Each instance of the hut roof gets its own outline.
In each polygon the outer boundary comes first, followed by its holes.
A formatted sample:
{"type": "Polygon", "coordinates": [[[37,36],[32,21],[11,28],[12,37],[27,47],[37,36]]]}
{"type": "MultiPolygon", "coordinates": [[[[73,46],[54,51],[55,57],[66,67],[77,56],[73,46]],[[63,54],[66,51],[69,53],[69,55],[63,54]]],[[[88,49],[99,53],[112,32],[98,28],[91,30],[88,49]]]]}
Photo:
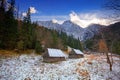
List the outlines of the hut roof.
{"type": "Polygon", "coordinates": [[[50,57],[66,57],[66,56],[62,51],[58,49],[54,49],[48,48],[48,53],[50,57]]]}
{"type": "Polygon", "coordinates": [[[76,54],[84,54],[84,53],[77,49],[72,49],[74,50],[76,54]]]}

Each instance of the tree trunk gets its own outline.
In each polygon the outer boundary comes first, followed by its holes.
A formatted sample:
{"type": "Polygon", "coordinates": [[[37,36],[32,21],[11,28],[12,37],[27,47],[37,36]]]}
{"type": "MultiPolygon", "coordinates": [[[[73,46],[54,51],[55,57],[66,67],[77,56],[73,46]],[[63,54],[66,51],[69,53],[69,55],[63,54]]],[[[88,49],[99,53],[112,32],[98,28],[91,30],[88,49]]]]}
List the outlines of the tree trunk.
{"type": "Polygon", "coordinates": [[[111,61],[109,56],[107,51],[106,53],[107,59],[107,63],[108,63],[110,67],[110,71],[112,71],[112,61],[111,61]]]}
{"type": "Polygon", "coordinates": [[[110,71],[112,71],[112,64],[110,62],[110,71]]]}

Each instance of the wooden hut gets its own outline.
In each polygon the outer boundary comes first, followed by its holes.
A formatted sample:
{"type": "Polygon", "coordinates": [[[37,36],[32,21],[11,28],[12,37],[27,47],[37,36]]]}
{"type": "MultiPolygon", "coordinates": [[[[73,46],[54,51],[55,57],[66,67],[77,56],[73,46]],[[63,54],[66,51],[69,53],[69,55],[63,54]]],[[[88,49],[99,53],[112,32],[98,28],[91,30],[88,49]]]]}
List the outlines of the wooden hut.
{"type": "Polygon", "coordinates": [[[69,54],[69,58],[80,58],[84,57],[84,53],[77,49],[72,49],[71,53],[70,51],[69,54]]]}
{"type": "Polygon", "coordinates": [[[66,55],[60,50],[58,49],[54,49],[48,48],[47,50],[43,55],[43,61],[46,62],[51,62],[64,61],[66,59],[66,55]]]}

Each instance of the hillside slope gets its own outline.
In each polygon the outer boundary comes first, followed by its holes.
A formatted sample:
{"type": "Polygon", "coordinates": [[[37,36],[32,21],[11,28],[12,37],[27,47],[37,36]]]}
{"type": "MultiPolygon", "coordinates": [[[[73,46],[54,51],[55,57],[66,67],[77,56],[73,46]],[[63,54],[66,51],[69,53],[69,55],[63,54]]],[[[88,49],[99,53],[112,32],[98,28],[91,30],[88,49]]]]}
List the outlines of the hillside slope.
{"type": "Polygon", "coordinates": [[[98,48],[98,44],[100,39],[102,39],[101,33],[103,35],[106,42],[107,46],[110,52],[111,47],[112,45],[112,52],[115,53],[120,54],[120,22],[117,23],[113,24],[105,27],[101,29],[101,31],[92,38],[85,41],[84,43],[85,47],[89,49],[90,50],[99,51],[98,48]]]}
{"type": "Polygon", "coordinates": [[[74,48],[82,50],[82,46],[80,40],[78,39],[73,38],[73,36],[69,36],[65,34],[67,33],[61,32],[57,32],[56,30],[52,30],[44,27],[42,26],[37,26],[36,29],[36,35],[37,39],[41,44],[44,48],[57,48],[61,49],[66,50],[67,46],[70,46],[74,48]]]}

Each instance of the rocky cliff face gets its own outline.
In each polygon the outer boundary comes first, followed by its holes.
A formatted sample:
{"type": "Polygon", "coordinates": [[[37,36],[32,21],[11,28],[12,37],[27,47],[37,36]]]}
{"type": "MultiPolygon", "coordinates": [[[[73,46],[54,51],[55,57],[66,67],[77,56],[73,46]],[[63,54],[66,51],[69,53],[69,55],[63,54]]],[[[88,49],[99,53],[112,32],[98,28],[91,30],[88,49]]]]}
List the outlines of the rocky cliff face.
{"type": "Polygon", "coordinates": [[[62,24],[54,23],[51,21],[40,21],[37,23],[41,26],[43,26],[49,29],[53,29],[57,31],[61,31],[66,33],[68,35],[73,35],[73,37],[78,39],[78,38],[82,41],[93,37],[95,33],[96,35],[98,33],[101,26],[101,25],[96,24],[92,24],[87,27],[88,28],[83,28],[80,26],[76,24],[75,24],[69,20],[67,21],[66,21],[62,24]]]}

